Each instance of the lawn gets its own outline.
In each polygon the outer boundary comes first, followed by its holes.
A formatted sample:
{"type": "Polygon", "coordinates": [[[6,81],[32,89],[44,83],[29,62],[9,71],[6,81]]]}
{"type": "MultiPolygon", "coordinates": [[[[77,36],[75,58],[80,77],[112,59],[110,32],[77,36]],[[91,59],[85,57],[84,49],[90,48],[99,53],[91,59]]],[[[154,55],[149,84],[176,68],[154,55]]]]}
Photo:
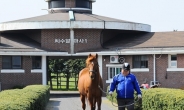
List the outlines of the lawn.
{"type": "MultiPolygon", "coordinates": [[[[52,76],[52,90],[58,90],[73,91],[73,90],[76,91],[77,89],[77,82],[78,78],[77,77],[75,81],[75,77],[68,78],[69,82],[68,80],[68,90],[67,87],[67,76],[64,76],[62,73],[58,75],[58,84],[57,81],[57,75],[55,74],[50,75],[52,76]]],[[[48,85],[50,85],[50,81],[48,81],[48,85]]]]}

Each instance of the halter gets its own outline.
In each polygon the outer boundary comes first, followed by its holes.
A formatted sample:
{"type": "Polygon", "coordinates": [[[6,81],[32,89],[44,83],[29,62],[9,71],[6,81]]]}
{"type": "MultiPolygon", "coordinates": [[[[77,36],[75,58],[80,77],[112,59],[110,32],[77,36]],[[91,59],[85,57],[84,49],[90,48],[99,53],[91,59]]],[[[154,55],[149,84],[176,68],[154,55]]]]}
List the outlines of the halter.
{"type": "Polygon", "coordinates": [[[97,72],[93,70],[90,70],[88,71],[96,74],[97,72]]]}
{"type": "MultiPolygon", "coordinates": [[[[94,70],[94,67],[93,70],[89,70],[89,72],[95,73],[96,75],[97,71],[94,70]]],[[[92,61],[91,64],[94,64],[92,61]]],[[[95,66],[94,66],[95,67],[95,66]]]]}

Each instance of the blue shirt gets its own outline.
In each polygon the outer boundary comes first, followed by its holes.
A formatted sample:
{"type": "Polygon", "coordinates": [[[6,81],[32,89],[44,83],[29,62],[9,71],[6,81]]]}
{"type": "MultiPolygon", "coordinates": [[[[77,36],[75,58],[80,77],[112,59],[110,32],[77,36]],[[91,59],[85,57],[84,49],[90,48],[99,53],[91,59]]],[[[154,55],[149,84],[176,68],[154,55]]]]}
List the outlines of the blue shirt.
{"type": "Polygon", "coordinates": [[[137,80],[135,76],[136,75],[134,75],[131,73],[130,73],[126,76],[125,76],[121,73],[119,73],[119,74],[113,77],[113,80],[110,85],[110,91],[112,91],[112,92],[116,89],[117,94],[117,98],[134,98],[134,90],[138,93],[136,94],[141,94],[141,91],[137,80]]]}

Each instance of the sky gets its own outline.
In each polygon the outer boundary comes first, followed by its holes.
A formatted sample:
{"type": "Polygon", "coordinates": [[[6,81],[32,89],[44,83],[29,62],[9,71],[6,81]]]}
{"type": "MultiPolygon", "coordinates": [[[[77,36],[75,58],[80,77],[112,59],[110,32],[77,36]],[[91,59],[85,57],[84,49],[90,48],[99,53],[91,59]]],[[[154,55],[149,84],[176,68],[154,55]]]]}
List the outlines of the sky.
{"type": "MultiPolygon", "coordinates": [[[[92,13],[98,15],[114,18],[133,22],[146,24],[151,25],[151,31],[154,32],[164,32],[176,30],[179,31],[184,31],[184,0],[96,0],[96,1],[93,5],[92,13]]],[[[9,21],[27,18],[43,15],[48,14],[48,12],[43,9],[48,9],[48,3],[43,0],[0,0],[0,23],[4,22],[9,21]]]]}

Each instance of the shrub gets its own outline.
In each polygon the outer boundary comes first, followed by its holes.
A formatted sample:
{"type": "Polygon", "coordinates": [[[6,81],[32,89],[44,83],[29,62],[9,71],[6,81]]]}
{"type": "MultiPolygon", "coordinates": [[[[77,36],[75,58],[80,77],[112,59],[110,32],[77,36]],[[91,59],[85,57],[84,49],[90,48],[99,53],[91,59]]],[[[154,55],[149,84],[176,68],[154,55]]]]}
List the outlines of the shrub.
{"type": "MultiPolygon", "coordinates": [[[[184,110],[184,91],[180,89],[176,89],[162,88],[153,88],[149,89],[145,89],[147,90],[141,89],[142,93],[142,100],[138,101],[137,102],[136,92],[135,95],[135,102],[134,106],[135,110],[184,110]]],[[[114,92],[112,97],[114,97],[112,101],[112,98],[109,96],[107,96],[107,98],[115,103],[117,103],[116,96],[116,92],[114,92]]]]}
{"type": "Polygon", "coordinates": [[[49,89],[50,91],[49,86],[37,85],[30,85],[32,86],[28,86],[22,89],[15,89],[2,91],[0,94],[0,110],[44,110],[48,101],[49,101],[50,94],[49,89]]]}

